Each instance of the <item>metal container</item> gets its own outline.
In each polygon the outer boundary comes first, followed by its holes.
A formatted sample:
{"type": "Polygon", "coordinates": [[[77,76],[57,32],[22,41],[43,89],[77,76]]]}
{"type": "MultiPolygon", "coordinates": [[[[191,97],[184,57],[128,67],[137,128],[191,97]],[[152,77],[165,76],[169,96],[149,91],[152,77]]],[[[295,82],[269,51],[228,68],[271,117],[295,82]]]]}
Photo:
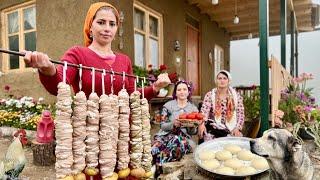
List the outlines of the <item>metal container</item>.
{"type": "MultiPolygon", "coordinates": [[[[224,177],[241,178],[256,175],[264,172],[269,169],[259,170],[258,169],[256,173],[243,175],[232,175],[222,174],[218,173],[211,169],[208,169],[202,165],[201,161],[199,157],[199,153],[203,152],[203,150],[208,150],[216,152],[222,150],[223,150],[224,146],[228,144],[238,145],[239,146],[243,149],[251,150],[250,149],[250,145],[249,140],[250,142],[251,138],[241,137],[223,137],[221,138],[217,138],[203,143],[198,146],[195,150],[193,154],[194,159],[196,163],[201,169],[200,171],[206,171],[205,175],[206,174],[210,174],[215,177],[224,177]]],[[[246,166],[250,166],[250,161],[243,161],[246,166]]],[[[234,154],[233,157],[237,157],[234,154]]]]}

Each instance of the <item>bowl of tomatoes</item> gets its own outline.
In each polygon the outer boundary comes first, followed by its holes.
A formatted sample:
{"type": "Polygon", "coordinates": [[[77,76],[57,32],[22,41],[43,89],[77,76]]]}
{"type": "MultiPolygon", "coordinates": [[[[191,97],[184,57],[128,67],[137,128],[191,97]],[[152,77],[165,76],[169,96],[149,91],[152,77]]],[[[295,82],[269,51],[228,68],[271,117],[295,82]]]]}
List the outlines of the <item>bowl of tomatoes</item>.
{"type": "Polygon", "coordinates": [[[190,113],[186,113],[180,114],[178,120],[180,123],[182,127],[196,127],[200,125],[204,120],[204,115],[202,113],[196,112],[192,112],[190,113]]]}

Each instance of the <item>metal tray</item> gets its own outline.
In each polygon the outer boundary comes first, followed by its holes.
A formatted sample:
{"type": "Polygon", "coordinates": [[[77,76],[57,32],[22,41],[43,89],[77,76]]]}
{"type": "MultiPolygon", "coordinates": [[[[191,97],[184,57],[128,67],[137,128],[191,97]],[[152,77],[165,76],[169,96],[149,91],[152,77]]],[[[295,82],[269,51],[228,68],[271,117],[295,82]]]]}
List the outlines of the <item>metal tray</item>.
{"type": "MultiPolygon", "coordinates": [[[[203,143],[198,146],[195,150],[193,154],[194,159],[197,165],[203,169],[216,175],[223,176],[233,177],[235,178],[246,177],[256,175],[264,172],[270,168],[263,170],[257,170],[257,172],[253,174],[239,175],[233,175],[221,174],[213,171],[213,170],[205,168],[202,164],[200,159],[199,158],[199,153],[206,149],[209,150],[216,152],[222,150],[224,146],[228,144],[232,144],[237,145],[244,149],[250,150],[250,146],[249,141],[251,140],[250,138],[242,137],[224,137],[220,138],[217,138],[203,143]]],[[[243,161],[245,165],[249,165],[251,161],[243,161]]]]}

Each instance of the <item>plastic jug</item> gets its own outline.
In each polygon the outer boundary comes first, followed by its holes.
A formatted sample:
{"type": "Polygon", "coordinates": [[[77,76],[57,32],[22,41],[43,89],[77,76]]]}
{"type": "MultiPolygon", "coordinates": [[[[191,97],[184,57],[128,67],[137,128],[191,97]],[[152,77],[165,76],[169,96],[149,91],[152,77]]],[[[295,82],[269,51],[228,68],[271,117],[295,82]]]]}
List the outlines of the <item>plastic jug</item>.
{"type": "Polygon", "coordinates": [[[53,141],[53,137],[54,123],[52,118],[51,115],[50,111],[44,110],[46,111],[43,111],[41,119],[38,123],[37,126],[37,131],[36,138],[37,142],[42,143],[49,143],[53,141]]]}

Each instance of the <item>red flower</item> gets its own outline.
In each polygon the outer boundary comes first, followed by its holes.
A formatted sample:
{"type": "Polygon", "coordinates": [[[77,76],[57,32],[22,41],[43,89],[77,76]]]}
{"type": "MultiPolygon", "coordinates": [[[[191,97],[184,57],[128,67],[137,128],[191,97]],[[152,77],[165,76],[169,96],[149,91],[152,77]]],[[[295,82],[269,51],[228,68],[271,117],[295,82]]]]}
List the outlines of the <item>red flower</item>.
{"type": "Polygon", "coordinates": [[[4,88],[5,91],[9,91],[10,90],[10,86],[8,85],[7,84],[4,88]]]}
{"type": "Polygon", "coordinates": [[[162,71],[169,69],[168,68],[164,63],[162,66],[161,64],[159,70],[162,71]]]}
{"type": "Polygon", "coordinates": [[[178,77],[176,72],[172,73],[171,72],[168,76],[171,82],[174,83],[178,81],[177,77],[178,79],[178,77]]]}

